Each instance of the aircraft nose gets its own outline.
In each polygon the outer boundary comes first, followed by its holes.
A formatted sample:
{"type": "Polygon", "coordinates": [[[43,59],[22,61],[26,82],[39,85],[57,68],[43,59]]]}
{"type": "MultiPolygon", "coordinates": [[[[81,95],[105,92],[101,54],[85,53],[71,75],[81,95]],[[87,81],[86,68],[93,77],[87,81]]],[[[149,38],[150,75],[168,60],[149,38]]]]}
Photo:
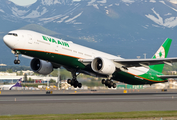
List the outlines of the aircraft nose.
{"type": "Polygon", "coordinates": [[[4,43],[10,48],[12,48],[14,46],[10,38],[11,37],[7,35],[6,34],[3,38],[4,43]]]}
{"type": "Polygon", "coordinates": [[[6,34],[3,38],[4,43],[7,44],[8,44],[9,40],[8,42],[8,36],[6,34]]]}

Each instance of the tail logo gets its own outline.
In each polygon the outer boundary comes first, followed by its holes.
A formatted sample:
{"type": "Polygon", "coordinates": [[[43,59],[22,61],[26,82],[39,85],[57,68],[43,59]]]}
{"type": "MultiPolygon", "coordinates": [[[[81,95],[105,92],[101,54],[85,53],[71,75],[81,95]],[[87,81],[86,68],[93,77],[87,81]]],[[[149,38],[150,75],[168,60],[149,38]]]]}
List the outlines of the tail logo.
{"type": "Polygon", "coordinates": [[[155,55],[157,59],[158,58],[165,58],[165,50],[163,46],[161,46],[158,51],[157,51],[155,55]]]}

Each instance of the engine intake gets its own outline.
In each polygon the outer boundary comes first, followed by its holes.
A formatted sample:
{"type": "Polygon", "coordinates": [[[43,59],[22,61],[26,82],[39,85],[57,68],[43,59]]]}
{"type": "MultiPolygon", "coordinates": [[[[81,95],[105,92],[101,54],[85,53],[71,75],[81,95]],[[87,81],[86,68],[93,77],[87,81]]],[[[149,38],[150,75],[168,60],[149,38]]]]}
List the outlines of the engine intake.
{"type": "Polygon", "coordinates": [[[92,61],[91,66],[93,70],[94,71],[101,74],[107,75],[111,75],[115,72],[116,68],[115,63],[114,65],[113,61],[110,60],[105,58],[98,57],[96,58],[92,61]]]}
{"type": "Polygon", "coordinates": [[[32,70],[36,73],[38,73],[44,75],[50,74],[53,70],[53,65],[49,62],[48,62],[38,59],[35,58],[31,60],[30,66],[32,70]]]}

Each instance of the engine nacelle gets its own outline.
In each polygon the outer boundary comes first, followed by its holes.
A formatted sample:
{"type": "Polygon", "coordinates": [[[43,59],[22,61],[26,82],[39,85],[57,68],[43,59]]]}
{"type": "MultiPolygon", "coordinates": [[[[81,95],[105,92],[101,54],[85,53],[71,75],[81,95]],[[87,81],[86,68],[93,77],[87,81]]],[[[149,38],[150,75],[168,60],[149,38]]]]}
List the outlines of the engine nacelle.
{"type": "Polygon", "coordinates": [[[111,75],[115,72],[116,68],[115,63],[114,65],[113,61],[110,60],[105,58],[98,57],[96,58],[92,61],[91,66],[93,70],[94,71],[101,74],[107,75],[111,75]]]}
{"type": "Polygon", "coordinates": [[[34,59],[36,58],[32,59],[30,65],[32,70],[36,73],[38,73],[44,75],[50,74],[53,70],[53,66],[50,62],[42,61],[44,60],[34,59]]]}

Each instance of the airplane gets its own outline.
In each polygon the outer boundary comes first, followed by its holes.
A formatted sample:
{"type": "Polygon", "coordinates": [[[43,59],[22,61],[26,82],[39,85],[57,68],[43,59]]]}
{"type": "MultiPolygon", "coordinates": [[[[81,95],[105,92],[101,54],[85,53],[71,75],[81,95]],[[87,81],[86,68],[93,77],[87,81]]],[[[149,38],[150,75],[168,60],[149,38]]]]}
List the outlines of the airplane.
{"type": "Polygon", "coordinates": [[[22,87],[21,84],[22,78],[21,78],[15,83],[17,84],[7,85],[0,85],[0,90],[4,89],[5,88],[9,90],[12,90],[13,87],[22,87]]]}
{"type": "Polygon", "coordinates": [[[102,83],[109,88],[116,88],[116,84],[112,80],[123,82],[129,84],[135,85],[139,85],[159,83],[167,82],[169,80],[166,78],[176,78],[176,76],[168,75],[163,75],[162,72],[164,64],[172,65],[172,62],[177,62],[177,58],[166,58],[172,41],[172,39],[168,38],[166,40],[151,59],[124,59],[120,57],[109,54],[96,50],[83,46],[76,44],[71,41],[67,41],[50,36],[33,31],[27,30],[13,30],[3,37],[4,43],[12,50],[15,55],[16,59],[14,61],[15,64],[20,64],[19,56],[20,54],[28,56],[33,58],[31,61],[30,66],[33,71],[37,73],[45,75],[50,74],[53,70],[55,68],[63,67],[70,71],[72,75],[72,79],[68,79],[67,82],[76,88],[81,88],[82,84],[78,82],[77,77],[80,73],[98,77],[102,77],[102,83]]]}

